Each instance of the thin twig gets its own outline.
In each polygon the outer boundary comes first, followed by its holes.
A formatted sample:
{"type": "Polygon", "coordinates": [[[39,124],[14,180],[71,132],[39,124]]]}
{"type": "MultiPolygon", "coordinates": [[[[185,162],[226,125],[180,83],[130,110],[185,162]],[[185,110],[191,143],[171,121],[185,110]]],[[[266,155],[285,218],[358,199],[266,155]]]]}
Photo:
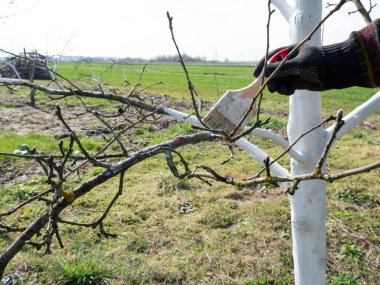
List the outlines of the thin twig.
{"type": "Polygon", "coordinates": [[[75,133],[65,121],[62,115],[61,110],[59,105],[57,103],[55,113],[60,120],[67,129],[73,136],[76,143],[85,157],[93,164],[104,168],[108,167],[109,166],[105,164],[101,162],[100,162],[90,155],[83,146],[80,140],[75,133]]]}
{"type": "Polygon", "coordinates": [[[93,111],[92,114],[101,122],[108,128],[113,135],[114,139],[116,140],[120,147],[123,153],[126,157],[128,156],[128,152],[121,141],[119,137],[119,136],[109,124],[95,111],[93,111]]]}
{"type": "Polygon", "coordinates": [[[122,195],[124,182],[124,176],[125,172],[124,171],[120,173],[119,184],[118,190],[103,213],[98,219],[91,223],[79,223],[71,221],[67,221],[62,219],[57,220],[61,223],[63,223],[77,226],[88,227],[97,228],[95,227],[100,226],[100,230],[102,234],[106,237],[111,236],[115,236],[115,235],[107,233],[104,229],[103,224],[104,219],[106,218],[109,212],[118,198],[122,195]]]}
{"type": "MultiPolygon", "coordinates": [[[[310,133],[319,128],[326,123],[335,119],[335,117],[333,116],[331,116],[325,119],[315,126],[311,128],[307,131],[299,135],[299,137],[291,144],[280,154],[274,159],[269,163],[269,166],[273,165],[276,162],[280,159],[292,149],[301,139],[310,133]]],[[[260,176],[265,170],[265,168],[262,168],[259,172],[252,177],[249,178],[249,179],[260,176]]]]}
{"type": "Polygon", "coordinates": [[[228,144],[228,148],[230,152],[230,157],[227,159],[221,162],[221,165],[223,165],[227,163],[233,159],[234,158],[234,154],[233,147],[231,144],[228,144]]]}
{"type": "Polygon", "coordinates": [[[11,208],[8,211],[0,213],[0,217],[7,216],[8,216],[14,213],[21,208],[28,204],[29,204],[34,201],[39,199],[39,198],[48,194],[49,193],[53,192],[54,190],[55,189],[51,188],[47,190],[32,197],[26,200],[18,205],[11,208]]]}
{"type": "Polygon", "coordinates": [[[236,136],[230,139],[230,140],[234,142],[238,140],[246,135],[250,133],[255,129],[265,125],[268,124],[271,118],[269,117],[263,122],[259,120],[256,120],[251,127],[250,127],[246,130],[242,132],[236,136]]]}
{"type": "Polygon", "coordinates": [[[138,80],[134,87],[133,87],[131,91],[126,97],[133,96],[137,88],[141,83],[142,78],[145,72],[145,71],[147,64],[144,64],[144,65],[141,72],[138,80]]]}
{"type": "MultiPolygon", "coordinates": [[[[271,9],[271,0],[268,0],[268,6],[267,4],[268,10],[268,18],[266,28],[267,33],[266,36],[266,50],[265,54],[263,70],[263,74],[265,74],[265,72],[268,62],[269,55],[270,41],[270,28],[271,18],[273,14],[276,11],[271,9]]],[[[259,94],[259,100],[258,100],[256,120],[259,121],[259,119],[261,111],[261,105],[263,97],[263,92],[262,90],[259,94]]],[[[264,84],[265,78],[263,75],[261,82],[261,86],[264,84]]],[[[255,98],[257,97],[256,95],[255,98]]]]}
{"type": "Polygon", "coordinates": [[[335,139],[338,132],[344,124],[344,120],[342,119],[343,115],[343,111],[341,110],[340,109],[337,113],[336,118],[336,123],[334,126],[331,136],[328,141],[319,160],[316,165],[315,170],[316,175],[321,174],[322,166],[326,159],[330,149],[335,139]]]}
{"type": "Polygon", "coordinates": [[[4,233],[17,232],[21,232],[25,230],[27,228],[25,227],[14,227],[5,225],[0,223],[0,233],[4,233]]]}
{"type": "Polygon", "coordinates": [[[174,34],[172,22],[173,22],[173,17],[170,16],[169,12],[167,12],[167,16],[169,23],[169,27],[171,34],[172,40],[174,44],[178,54],[180,63],[185,73],[187,80],[188,86],[191,96],[193,107],[196,113],[196,116],[203,126],[207,129],[209,129],[207,125],[203,122],[201,115],[201,110],[202,106],[201,104],[201,100],[196,91],[193,84],[190,79],[187,69],[181,54],[178,46],[175,39],[174,34]],[[198,106],[196,101],[196,97],[198,98],[199,102],[199,106],[198,106]]]}

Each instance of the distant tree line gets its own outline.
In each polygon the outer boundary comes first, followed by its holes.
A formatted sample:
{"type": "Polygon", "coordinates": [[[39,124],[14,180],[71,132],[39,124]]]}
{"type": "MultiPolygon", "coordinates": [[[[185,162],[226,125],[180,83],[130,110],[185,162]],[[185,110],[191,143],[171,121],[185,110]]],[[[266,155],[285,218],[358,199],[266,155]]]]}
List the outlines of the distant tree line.
{"type": "MultiPolygon", "coordinates": [[[[140,58],[124,57],[126,58],[104,57],[97,57],[75,56],[63,56],[59,57],[59,61],[79,62],[83,61],[94,62],[112,61],[121,62],[172,62],[177,62],[178,60],[178,56],[176,55],[160,55],[150,59],[140,58]]],[[[183,54],[182,56],[185,62],[199,62],[206,61],[206,57],[193,57],[186,54],[183,54]]]]}
{"type": "MultiPolygon", "coordinates": [[[[161,55],[159,56],[155,57],[151,60],[153,61],[164,62],[177,62],[178,60],[178,55],[161,55]]],[[[182,57],[185,62],[197,62],[206,61],[206,57],[193,57],[186,54],[182,54],[182,57]]]]}

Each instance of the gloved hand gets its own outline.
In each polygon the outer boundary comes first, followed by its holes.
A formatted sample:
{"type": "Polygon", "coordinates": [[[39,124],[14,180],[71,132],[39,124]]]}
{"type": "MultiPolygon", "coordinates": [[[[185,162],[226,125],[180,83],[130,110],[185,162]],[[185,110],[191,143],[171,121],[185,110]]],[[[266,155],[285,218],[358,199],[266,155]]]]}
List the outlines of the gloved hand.
{"type": "MultiPolygon", "coordinates": [[[[292,95],[296,89],[306,89],[314,91],[322,91],[330,88],[330,84],[328,78],[328,73],[324,62],[324,58],[322,48],[309,45],[302,45],[296,52],[281,68],[275,77],[267,85],[270,92],[278,92],[284,95],[292,95]]],[[[265,76],[268,77],[273,73],[280,63],[280,61],[272,64],[268,64],[265,71],[265,76]]],[[[264,58],[262,58],[257,65],[254,71],[254,76],[257,77],[261,74],[264,64],[264,58]]],[[[269,58],[277,52],[285,47],[282,47],[270,52],[268,58],[269,58]]],[[[294,49],[295,45],[292,45],[287,47],[290,51],[294,49]]]]}

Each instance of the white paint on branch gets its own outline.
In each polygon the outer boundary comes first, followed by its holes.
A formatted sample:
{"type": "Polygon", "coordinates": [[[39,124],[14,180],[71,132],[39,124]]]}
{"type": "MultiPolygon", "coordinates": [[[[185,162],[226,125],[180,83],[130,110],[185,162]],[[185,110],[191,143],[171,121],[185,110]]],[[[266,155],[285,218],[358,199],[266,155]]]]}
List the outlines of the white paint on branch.
{"type": "MultiPolygon", "coordinates": [[[[366,119],[366,118],[372,114],[377,110],[380,109],[380,91],[379,91],[368,100],[364,103],[355,109],[346,116],[343,119],[345,123],[342,128],[341,128],[337,134],[337,138],[340,138],[351,130],[366,119]]],[[[331,134],[334,126],[330,126],[327,130],[329,134],[330,136],[331,134]]]]}
{"type": "MultiPolygon", "coordinates": [[[[261,163],[263,163],[263,161],[268,155],[256,146],[245,139],[241,138],[235,142],[236,145],[243,149],[247,151],[252,158],[261,163]]],[[[187,115],[186,114],[169,108],[165,108],[166,114],[175,118],[180,121],[185,121],[195,126],[202,127],[201,123],[199,121],[196,117],[187,115]]],[[[289,172],[284,168],[276,162],[270,166],[271,172],[277,176],[288,176],[289,172]]]]}
{"type": "Polygon", "coordinates": [[[284,0],[272,0],[272,4],[276,6],[279,9],[283,16],[287,21],[289,20],[293,12],[291,6],[284,0]]]}
{"type": "MultiPolygon", "coordinates": [[[[252,131],[253,135],[271,140],[285,150],[289,147],[289,142],[279,135],[270,130],[259,128],[257,128],[252,131]]],[[[201,127],[202,126],[197,118],[193,116],[189,116],[189,115],[169,108],[165,108],[166,112],[168,115],[176,118],[181,121],[185,121],[195,126],[201,127]]],[[[289,156],[298,161],[303,162],[304,158],[303,154],[293,149],[290,149],[289,156]]],[[[246,130],[250,127],[245,127],[244,130],[246,130]]]]}

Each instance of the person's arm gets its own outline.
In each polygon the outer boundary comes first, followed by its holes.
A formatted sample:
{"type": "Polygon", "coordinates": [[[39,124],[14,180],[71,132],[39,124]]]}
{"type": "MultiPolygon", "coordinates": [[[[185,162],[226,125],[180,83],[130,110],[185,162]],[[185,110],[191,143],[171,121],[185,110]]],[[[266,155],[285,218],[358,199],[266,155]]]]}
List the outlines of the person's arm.
{"type": "MultiPolygon", "coordinates": [[[[267,85],[270,92],[278,92],[285,95],[292,95],[296,89],[305,89],[317,91],[321,91],[331,89],[340,89],[353,86],[372,87],[380,86],[380,20],[379,18],[366,27],[359,31],[351,33],[349,39],[340,43],[319,47],[307,45],[302,46],[291,59],[286,62],[273,80],[267,85]]],[[[264,60],[261,58],[253,74],[257,77],[262,71],[264,60]]],[[[268,64],[265,74],[268,77],[280,63],[268,64]]],[[[270,56],[280,49],[270,52],[270,56]]],[[[290,50],[294,48],[294,45],[288,47],[290,50]]]]}

